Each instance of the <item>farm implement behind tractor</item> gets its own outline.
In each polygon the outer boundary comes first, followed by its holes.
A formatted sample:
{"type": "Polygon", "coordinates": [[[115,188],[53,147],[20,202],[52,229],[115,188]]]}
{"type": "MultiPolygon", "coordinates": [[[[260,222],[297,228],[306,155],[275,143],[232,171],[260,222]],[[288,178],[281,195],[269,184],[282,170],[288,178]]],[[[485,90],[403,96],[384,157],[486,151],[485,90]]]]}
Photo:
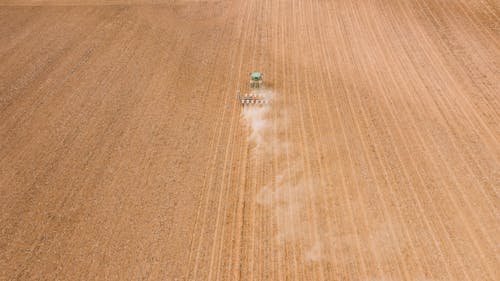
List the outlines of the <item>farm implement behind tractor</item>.
{"type": "Polygon", "coordinates": [[[269,101],[266,96],[265,94],[257,93],[253,94],[255,93],[245,94],[241,95],[238,91],[237,96],[240,101],[242,105],[261,104],[265,104],[269,103],[269,101]]]}
{"type": "Polygon", "coordinates": [[[243,106],[247,105],[260,104],[266,104],[270,102],[269,97],[263,91],[263,81],[262,76],[263,76],[261,72],[251,72],[250,75],[250,93],[240,94],[240,91],[237,92],[237,97],[240,101],[243,106]]]}

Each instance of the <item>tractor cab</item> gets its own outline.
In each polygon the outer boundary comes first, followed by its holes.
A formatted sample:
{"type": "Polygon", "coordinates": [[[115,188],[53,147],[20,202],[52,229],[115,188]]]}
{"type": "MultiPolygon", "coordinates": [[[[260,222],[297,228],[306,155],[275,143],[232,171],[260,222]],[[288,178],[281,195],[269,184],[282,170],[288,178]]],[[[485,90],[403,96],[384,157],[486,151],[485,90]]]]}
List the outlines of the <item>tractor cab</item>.
{"type": "Polygon", "coordinates": [[[258,89],[262,87],[263,80],[262,79],[262,73],[260,72],[252,72],[250,75],[250,89],[258,89]]]}

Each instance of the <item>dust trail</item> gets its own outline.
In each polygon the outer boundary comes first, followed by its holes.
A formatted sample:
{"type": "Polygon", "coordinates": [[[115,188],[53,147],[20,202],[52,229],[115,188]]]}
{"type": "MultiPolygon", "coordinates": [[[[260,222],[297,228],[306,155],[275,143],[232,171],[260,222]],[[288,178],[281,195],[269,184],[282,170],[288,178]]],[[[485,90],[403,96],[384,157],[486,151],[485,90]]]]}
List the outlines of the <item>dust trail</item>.
{"type": "MultiPolygon", "coordinates": [[[[250,129],[248,140],[255,146],[251,153],[253,157],[277,158],[283,160],[279,162],[277,176],[261,188],[255,199],[258,204],[270,207],[278,224],[275,238],[279,243],[290,242],[299,242],[314,247],[317,243],[311,240],[311,230],[316,227],[310,219],[310,209],[307,205],[316,197],[315,188],[319,183],[306,175],[300,153],[294,146],[289,143],[284,133],[289,123],[287,111],[277,98],[277,94],[269,89],[258,92],[272,102],[270,104],[245,106],[242,112],[242,118],[250,129]]],[[[317,245],[313,252],[319,247],[317,245]]]]}
{"type": "Polygon", "coordinates": [[[254,143],[258,149],[266,149],[275,144],[275,140],[271,129],[272,123],[272,116],[270,115],[272,103],[275,101],[276,94],[271,90],[267,90],[263,89],[256,92],[256,94],[260,95],[266,100],[270,102],[269,104],[263,104],[244,106],[242,113],[243,118],[249,126],[251,131],[249,137],[248,136],[249,141],[254,143]]]}
{"type": "MultiPolygon", "coordinates": [[[[345,230],[340,222],[341,228],[330,227],[333,214],[329,213],[321,213],[320,210],[331,210],[330,203],[324,196],[331,192],[331,186],[324,186],[325,182],[307,173],[302,151],[287,140],[294,135],[292,124],[296,124],[298,120],[289,120],[289,118],[296,118],[296,114],[280,104],[275,92],[267,90],[263,93],[273,101],[267,105],[253,105],[245,106],[242,111],[242,118],[249,128],[248,141],[254,146],[251,150],[251,157],[270,159],[277,159],[276,165],[277,169],[275,177],[270,179],[259,191],[254,199],[256,203],[269,209],[272,213],[276,227],[275,239],[278,244],[289,243],[297,243],[305,247],[301,257],[306,261],[313,262],[329,261],[337,265],[354,263],[357,259],[359,254],[371,255],[371,249],[377,249],[377,255],[382,259],[394,257],[402,241],[392,241],[389,233],[390,227],[397,228],[397,223],[374,217],[365,233],[358,233],[351,229],[345,230]],[[365,248],[359,250],[356,246],[358,240],[365,248]]],[[[339,210],[346,210],[347,201],[336,201],[339,210]]],[[[351,200],[350,204],[354,205],[359,204],[351,200]]],[[[333,174],[335,171],[325,171],[333,174]]]]}
{"type": "Polygon", "coordinates": [[[250,141],[255,143],[258,148],[265,147],[267,141],[265,137],[269,134],[270,128],[270,122],[268,119],[268,115],[270,110],[269,106],[262,105],[264,106],[258,106],[252,107],[248,106],[243,108],[242,114],[248,125],[250,126],[251,132],[248,138],[250,141]]]}
{"type": "Polygon", "coordinates": [[[246,106],[242,112],[242,118],[248,126],[250,131],[248,139],[255,147],[252,151],[252,156],[273,159],[279,159],[276,177],[261,188],[255,199],[258,204],[268,207],[275,217],[277,232],[274,237],[279,244],[288,242],[293,243],[299,243],[311,248],[303,253],[305,260],[318,261],[322,259],[322,244],[319,237],[313,235],[314,230],[320,228],[311,218],[311,205],[319,203],[317,192],[320,185],[319,181],[306,174],[302,156],[302,152],[289,142],[286,132],[291,130],[290,124],[296,123],[288,119],[291,115],[287,108],[277,99],[278,95],[270,90],[259,91],[259,94],[264,94],[271,103],[266,105],[246,106]]]}

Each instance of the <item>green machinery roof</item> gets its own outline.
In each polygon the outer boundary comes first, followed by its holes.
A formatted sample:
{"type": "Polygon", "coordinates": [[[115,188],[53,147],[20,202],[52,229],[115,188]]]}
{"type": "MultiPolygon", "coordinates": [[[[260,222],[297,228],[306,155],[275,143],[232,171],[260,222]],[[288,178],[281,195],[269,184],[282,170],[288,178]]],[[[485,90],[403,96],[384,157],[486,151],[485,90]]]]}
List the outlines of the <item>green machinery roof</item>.
{"type": "Polygon", "coordinates": [[[257,80],[262,80],[262,73],[260,72],[252,72],[251,75],[251,79],[254,80],[259,81],[257,80]]]}

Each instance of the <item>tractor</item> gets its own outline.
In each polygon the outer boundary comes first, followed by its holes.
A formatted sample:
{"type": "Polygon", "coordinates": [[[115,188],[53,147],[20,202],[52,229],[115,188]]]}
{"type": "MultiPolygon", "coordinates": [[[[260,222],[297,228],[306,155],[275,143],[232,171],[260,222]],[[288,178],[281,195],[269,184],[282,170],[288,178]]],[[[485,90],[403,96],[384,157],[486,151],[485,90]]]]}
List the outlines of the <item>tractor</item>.
{"type": "Polygon", "coordinates": [[[253,72],[251,73],[250,74],[250,89],[257,89],[261,88],[263,82],[262,77],[262,73],[260,72],[253,72]]]}
{"type": "Polygon", "coordinates": [[[241,95],[239,91],[237,93],[237,97],[240,101],[242,105],[261,104],[267,104],[269,101],[266,96],[266,94],[262,91],[263,85],[262,72],[251,72],[250,75],[250,94],[244,93],[246,94],[241,95]]]}

